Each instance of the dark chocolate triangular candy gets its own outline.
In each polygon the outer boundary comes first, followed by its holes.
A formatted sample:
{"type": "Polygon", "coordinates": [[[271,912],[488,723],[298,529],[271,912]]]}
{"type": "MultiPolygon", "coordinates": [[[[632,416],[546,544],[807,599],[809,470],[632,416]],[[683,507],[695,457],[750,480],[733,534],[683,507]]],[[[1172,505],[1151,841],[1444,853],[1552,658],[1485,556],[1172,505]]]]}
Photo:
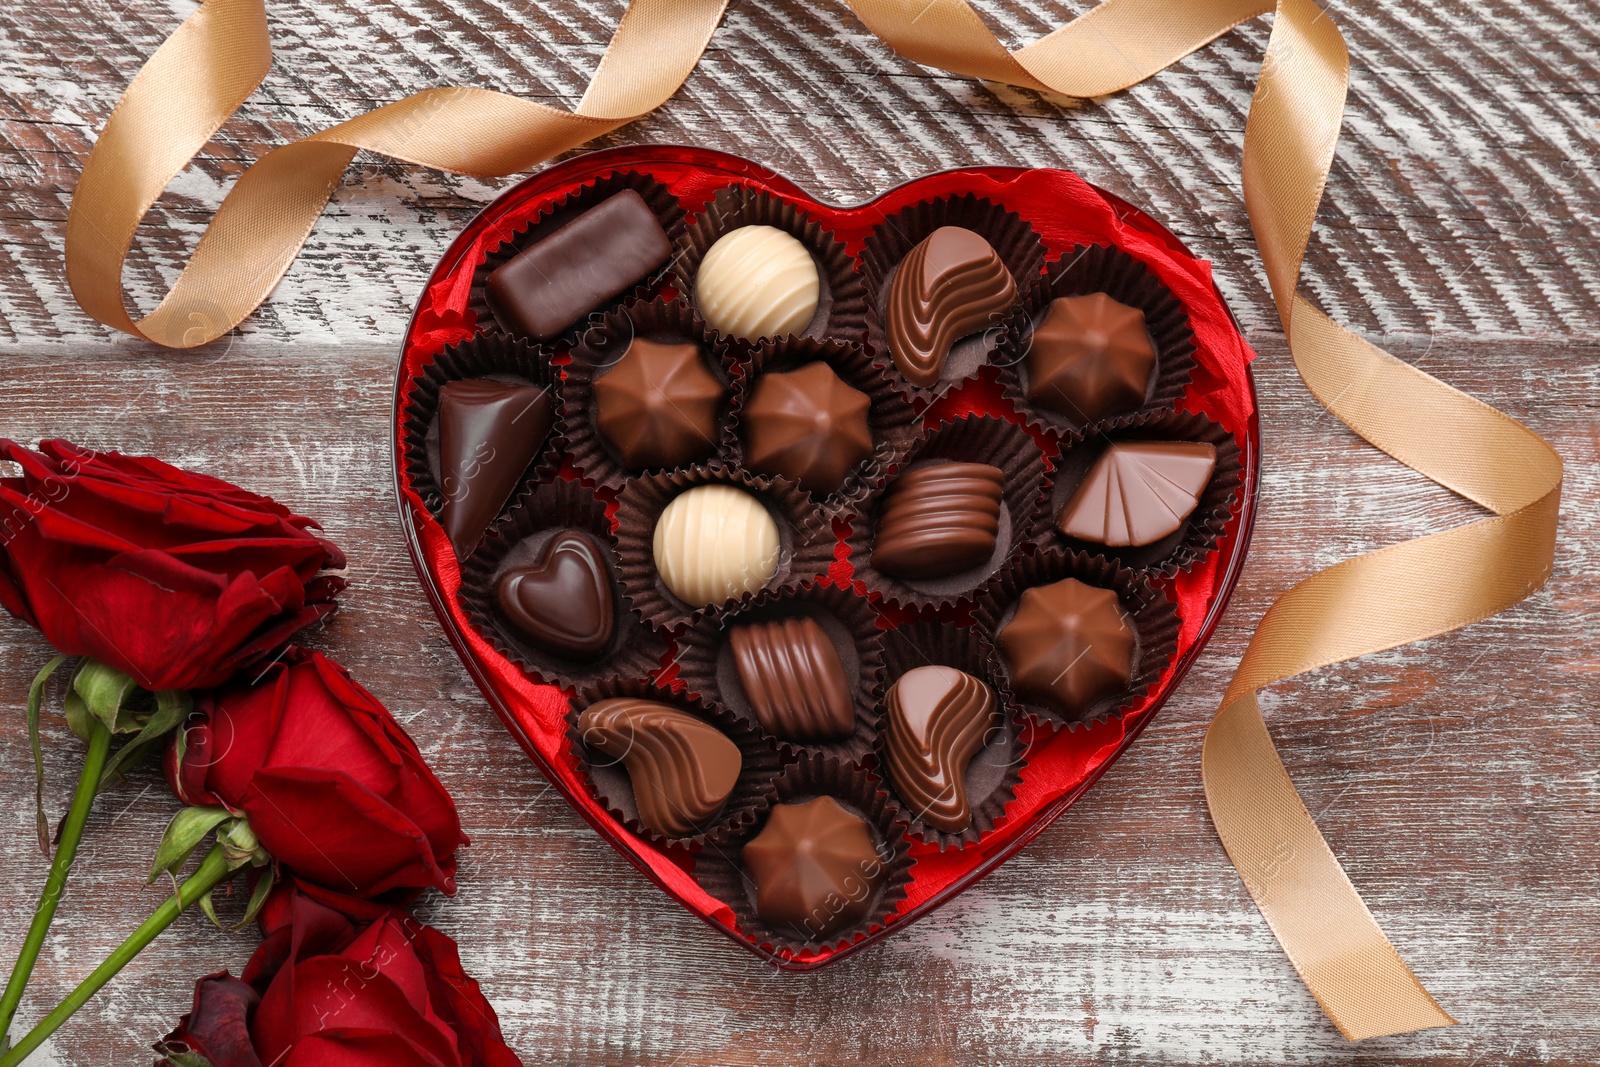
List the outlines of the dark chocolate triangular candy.
{"type": "Polygon", "coordinates": [[[506,502],[531,461],[540,451],[555,419],[553,394],[549,388],[483,379],[450,381],[441,388],[438,412],[440,450],[439,479],[444,499],[439,518],[460,559],[467,557],[506,502]]]}

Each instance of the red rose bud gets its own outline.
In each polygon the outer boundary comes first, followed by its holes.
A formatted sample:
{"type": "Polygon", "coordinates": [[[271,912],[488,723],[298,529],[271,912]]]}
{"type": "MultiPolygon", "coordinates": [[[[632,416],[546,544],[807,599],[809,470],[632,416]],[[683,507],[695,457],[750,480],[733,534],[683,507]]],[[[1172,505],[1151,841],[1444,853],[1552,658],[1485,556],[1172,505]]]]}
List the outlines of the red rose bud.
{"type": "Polygon", "coordinates": [[[168,782],[179,799],[190,805],[222,805],[246,817],[261,846],[294,875],[343,895],[404,901],[428,886],[454,893],[455,850],[466,841],[451,797],[425,763],[416,746],[381,703],[324,655],[292,648],[254,684],[238,684],[196,696],[196,712],[170,742],[166,762],[168,782]]]}
{"type": "Polygon", "coordinates": [[[503,1040],[496,1014],[475,981],[464,972],[453,940],[397,911],[388,910],[362,925],[298,893],[284,893],[267,912],[279,916],[279,924],[263,923],[269,934],[250,960],[241,979],[221,973],[197,981],[192,1012],[156,1047],[166,1067],[195,1063],[198,1055],[215,1067],[251,1067],[290,1063],[300,1067],[518,1067],[521,1062],[503,1040]]]}
{"type": "Polygon", "coordinates": [[[148,691],[202,688],[221,684],[242,667],[280,648],[292,635],[330,613],[345,580],[325,571],[345,566],[340,549],[312,532],[316,525],[273,501],[214,478],[180,470],[154,459],[85,450],[64,441],[45,441],[37,453],[0,439],[0,458],[20,465],[21,477],[0,478],[0,606],[38,628],[61,653],[90,656],[129,675],[148,691]]]}

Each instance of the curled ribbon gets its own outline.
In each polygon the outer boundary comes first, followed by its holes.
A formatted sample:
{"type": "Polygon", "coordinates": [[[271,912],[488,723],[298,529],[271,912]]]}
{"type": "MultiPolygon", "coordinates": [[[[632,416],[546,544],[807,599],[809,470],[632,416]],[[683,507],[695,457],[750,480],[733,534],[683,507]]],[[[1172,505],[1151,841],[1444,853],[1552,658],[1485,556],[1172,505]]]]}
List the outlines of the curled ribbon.
{"type": "MultiPolygon", "coordinates": [[[[1538,589],[1551,574],[1562,473],[1561,459],[1543,439],[1510,418],[1378,349],[1326,317],[1296,291],[1301,263],[1339,134],[1350,66],[1343,36],[1313,0],[1280,0],[1248,120],[1242,162],[1246,204],[1293,359],[1317,399],[1368,442],[1492,513],[1468,525],[1387,547],[1318,572],[1286,592],[1262,618],[1206,736],[1201,763],[1213,822],[1244,883],[1302,978],[1331,1020],[1350,1040],[1454,1024],[1394,951],[1315,826],[1274,748],[1255,695],[1260,688],[1314,669],[1449,631],[1500,612],[1538,589]]],[[[263,0],[207,0],[145,64],[108,120],[79,181],[67,228],[67,278],[82,308],[105,324],[173,348],[204,344],[233,328],[258,307],[290,266],[356,151],[363,149],[444,170],[493,178],[525,169],[640,117],[667,101],[692,71],[722,16],[727,0],[632,0],[580,105],[571,112],[476,88],[432,88],[267,153],[232,188],[183,273],[155,310],[135,323],[124,305],[121,270],[137,226],[166,186],[265,77],[271,58],[263,0]]],[[[1009,52],[965,0],[847,0],[870,30],[906,58],[951,72],[1074,97],[1100,96],[1138,83],[1249,18],[1275,9],[1263,0],[1107,0],[1034,44],[1009,52]]]]}

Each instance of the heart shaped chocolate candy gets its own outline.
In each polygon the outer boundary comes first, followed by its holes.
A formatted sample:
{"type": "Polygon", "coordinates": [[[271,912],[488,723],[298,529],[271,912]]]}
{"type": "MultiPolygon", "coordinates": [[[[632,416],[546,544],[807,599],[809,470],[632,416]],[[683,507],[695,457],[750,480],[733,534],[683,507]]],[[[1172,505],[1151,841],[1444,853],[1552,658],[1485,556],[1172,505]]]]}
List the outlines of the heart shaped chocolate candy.
{"type": "Polygon", "coordinates": [[[558,533],[544,545],[534,565],[510,570],[499,579],[497,594],[501,610],[521,633],[545,651],[577,660],[593,660],[608,648],[614,631],[613,582],[600,548],[586,535],[572,531],[558,533]]]}

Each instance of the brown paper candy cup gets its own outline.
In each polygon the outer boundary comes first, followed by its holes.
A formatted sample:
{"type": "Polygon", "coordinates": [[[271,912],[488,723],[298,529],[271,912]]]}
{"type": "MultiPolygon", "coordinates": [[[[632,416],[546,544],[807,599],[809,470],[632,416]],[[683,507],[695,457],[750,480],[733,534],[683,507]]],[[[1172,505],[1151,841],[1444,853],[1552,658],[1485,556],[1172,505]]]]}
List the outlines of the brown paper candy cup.
{"type": "Polygon", "coordinates": [[[619,494],[615,517],[623,589],[635,612],[661,632],[675,632],[697,617],[718,610],[732,610],[762,592],[804,582],[826,574],[834,558],[837,542],[830,525],[799,489],[789,480],[754,475],[740,468],[717,462],[669,472],[630,479],[619,494]],[[728,484],[756,497],[774,518],[780,539],[776,572],[761,588],[716,604],[688,604],[670,591],[660,577],[654,560],[653,535],[658,520],[669,503],[688,489],[707,484],[728,484]]]}
{"type": "Polygon", "coordinates": [[[1143,405],[1129,412],[1173,409],[1187,390],[1196,366],[1193,330],[1181,301],[1134,257],[1112,246],[1080,246],[1048,266],[1040,282],[1030,290],[999,332],[992,360],[1002,368],[1000,381],[1003,393],[1032,424],[1063,433],[1081,429],[1091,420],[1062,414],[1028,400],[1030,382],[1027,355],[1035,328],[1043,320],[1053,299],[1104,292],[1120,303],[1141,309],[1158,359],[1143,405]]]}
{"type": "Polygon", "coordinates": [[[1102,557],[1117,567],[1171,575],[1188,567],[1214,550],[1238,506],[1244,475],[1240,451],[1232,434],[1205,416],[1176,410],[1152,410],[1091,425],[1081,440],[1064,449],[1050,477],[1047,506],[1041,511],[1039,542],[1102,557]],[[1216,466],[1195,508],[1177,531],[1160,541],[1145,546],[1113,547],[1069,537],[1055,527],[1056,518],[1112,442],[1140,440],[1205,442],[1216,448],[1216,466]]]}
{"type": "Polygon", "coordinates": [[[1023,427],[996,416],[968,415],[937,425],[906,453],[882,489],[864,502],[853,517],[849,545],[855,578],[891,606],[944,609],[975,596],[980,587],[1021,547],[1032,542],[1038,533],[1037,516],[1045,487],[1046,457],[1035,438],[1023,427]],[[883,500],[895,478],[912,469],[952,461],[985,463],[1000,468],[1004,478],[999,534],[992,557],[978,567],[944,577],[907,579],[887,575],[873,567],[872,557],[883,500]]]}
{"type": "Polygon", "coordinates": [[[569,747],[585,776],[592,796],[631,832],[655,844],[691,848],[712,842],[732,840],[753,828],[775,798],[775,782],[783,765],[779,750],[738,717],[713,704],[655,686],[645,681],[613,679],[580,689],[567,716],[569,747]],[[719,813],[696,833],[678,838],[655,831],[640,822],[632,781],[623,760],[588,746],[577,724],[582,711],[596,702],[615,697],[634,697],[663,703],[702,719],[728,736],[741,751],[742,765],[735,787],[719,813]]]}
{"type": "Polygon", "coordinates": [[[863,762],[870,758],[879,725],[879,706],[876,696],[882,668],[881,637],[877,612],[867,600],[848,589],[820,583],[765,592],[737,610],[700,617],[677,640],[678,675],[691,693],[718,704],[740,716],[786,750],[822,752],[842,759],[863,762]],[[769,733],[760,723],[741,684],[727,634],[735,626],[795,617],[814,618],[838,652],[854,695],[854,730],[850,735],[833,741],[806,741],[769,733]]]}
{"type": "Polygon", "coordinates": [[[985,630],[996,651],[995,662],[998,679],[1015,705],[1036,722],[1055,728],[1076,729],[1079,725],[1103,721],[1130,711],[1148,694],[1176,653],[1180,620],[1176,605],[1145,577],[1127,569],[1117,568],[1107,560],[1057,548],[1046,548],[1016,560],[987,585],[978,599],[973,620],[985,630]],[[1119,693],[1097,703],[1080,716],[1071,716],[1057,708],[1032,702],[1016,694],[1008,663],[997,636],[1014,615],[1023,591],[1069,578],[1115,591],[1135,635],[1136,646],[1130,681],[1119,693]]]}
{"type": "MultiPolygon", "coordinates": [[[[475,268],[468,300],[468,310],[475,314],[478,327],[486,332],[510,335],[512,331],[500,323],[487,296],[487,278],[497,268],[611,196],[626,190],[636,191],[655,215],[675,245],[681,238],[685,213],[677,198],[666,186],[643,173],[623,170],[613,172],[590,182],[544,210],[540,215],[517,229],[510,238],[486,253],[484,261],[475,268]]],[[[603,312],[627,299],[642,299],[658,288],[668,274],[669,266],[665,266],[615,300],[592,309],[590,313],[603,312]]],[[[549,344],[560,345],[571,342],[587,327],[585,321],[577,324],[549,344]]]]}
{"type": "MultiPolygon", "coordinates": [[[[504,336],[481,334],[443,349],[411,382],[403,403],[404,449],[403,462],[412,486],[436,519],[445,499],[440,469],[440,443],[437,413],[442,386],[456,380],[487,379],[552,390],[558,415],[561,407],[561,391],[547,349],[504,336]]],[[[523,477],[523,485],[552,475],[559,466],[562,447],[559,419],[523,477]]],[[[499,511],[503,515],[517,494],[516,490],[499,511]]]]}
{"type": "MultiPolygon", "coordinates": [[[[538,682],[569,688],[591,685],[613,678],[642,678],[654,672],[666,650],[665,642],[631,612],[615,580],[620,568],[603,501],[575,480],[559,479],[539,484],[518,500],[516,507],[491,529],[477,552],[463,566],[459,600],[471,623],[486,640],[538,682]],[[498,582],[507,571],[532,564],[551,537],[571,529],[587,534],[600,546],[610,574],[607,586],[613,601],[614,634],[606,650],[592,661],[573,660],[542,648],[524,635],[501,609],[498,600],[498,582]]],[[[551,610],[566,610],[562,604],[552,604],[551,610]]]]}
{"type": "Polygon", "coordinates": [[[728,455],[732,447],[727,415],[735,393],[730,377],[728,352],[688,304],[681,301],[656,299],[647,301],[631,300],[599,317],[582,333],[572,348],[562,392],[564,406],[562,423],[566,452],[584,479],[604,488],[619,488],[627,478],[644,473],[657,473],[662,467],[636,469],[628,466],[599,430],[594,383],[613,368],[635,338],[667,343],[692,343],[701,347],[704,364],[728,389],[728,396],[720,410],[716,435],[706,442],[706,453],[692,462],[709,462],[728,455]]]}
{"type": "Polygon", "coordinates": [[[868,423],[874,445],[872,453],[853,468],[838,489],[828,494],[805,493],[820,509],[831,516],[849,510],[881,486],[896,457],[917,439],[921,421],[898,388],[884,375],[861,345],[837,341],[820,342],[805,337],[767,342],[735,348],[739,380],[732,412],[732,453],[740,463],[746,463],[744,413],[753,389],[763,374],[793,371],[816,361],[829,365],[844,383],[869,397],[868,423]]]}
{"type": "Polygon", "coordinates": [[[977,232],[989,242],[1013,276],[1020,300],[1036,284],[1047,252],[1037,232],[1021,216],[972,193],[913,204],[884,219],[867,237],[861,258],[868,299],[868,341],[873,355],[885,372],[911,399],[927,403],[979,372],[990,361],[1008,315],[997,316],[991,327],[957,340],[945,360],[938,383],[928,387],[916,386],[906,380],[894,363],[887,344],[886,321],[888,293],[899,264],[912,249],[941,226],[958,226],[977,232]]]}
{"type": "Polygon", "coordinates": [[[886,779],[910,825],[912,835],[943,850],[962,847],[977,842],[1003,818],[1006,806],[1012,801],[1026,760],[1021,728],[1004,688],[996,683],[995,652],[985,634],[974,627],[934,621],[916,621],[887,632],[883,639],[885,664],[877,700],[882,724],[875,746],[877,771],[886,779]],[[929,665],[949,666],[980,679],[994,691],[1000,721],[989,733],[985,746],[974,756],[963,774],[973,820],[966,830],[953,834],[928,824],[895,785],[886,756],[888,737],[887,694],[898,679],[910,670],[929,665]]]}
{"type": "Polygon", "coordinates": [[[798,205],[786,199],[742,185],[730,185],[723,188],[688,223],[672,273],[676,290],[692,303],[699,266],[713,244],[732,230],[754,225],[771,226],[791,234],[809,250],[816,265],[820,282],[818,305],[812,320],[798,335],[818,340],[839,339],[859,343],[865,331],[866,292],[854,261],[843,244],[798,205]]]}
{"type": "Polygon", "coordinates": [[[819,753],[805,753],[775,781],[773,803],[799,803],[826,795],[870,824],[878,851],[869,920],[824,936],[814,936],[801,927],[777,927],[762,920],[756,909],[756,885],[741,861],[742,846],[758,834],[765,815],[726,844],[720,839],[694,855],[693,875],[706,891],[732,908],[740,931],[754,941],[788,957],[845,946],[892,922],[906,891],[913,862],[899,809],[882,782],[864,767],[819,753]]]}

